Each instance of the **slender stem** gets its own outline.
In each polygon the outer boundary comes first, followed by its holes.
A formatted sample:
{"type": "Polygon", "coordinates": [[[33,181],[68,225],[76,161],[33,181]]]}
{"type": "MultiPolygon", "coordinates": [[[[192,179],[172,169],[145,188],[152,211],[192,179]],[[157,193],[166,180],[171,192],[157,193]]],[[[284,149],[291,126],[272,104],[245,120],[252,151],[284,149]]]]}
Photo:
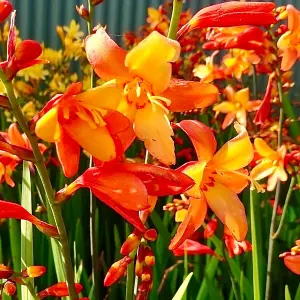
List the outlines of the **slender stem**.
{"type": "Polygon", "coordinates": [[[262,261],[262,254],[261,250],[262,248],[261,229],[261,223],[260,202],[260,198],[255,190],[250,190],[250,208],[251,230],[252,254],[253,281],[254,300],[260,300],[262,293],[262,266],[263,268],[262,261]]]}
{"type": "Polygon", "coordinates": [[[173,0],[173,9],[172,14],[169,31],[168,34],[168,38],[175,40],[176,40],[176,36],[180,19],[180,15],[182,10],[183,2],[183,0],[173,0]]]}
{"type": "MultiPolygon", "coordinates": [[[[271,222],[270,226],[269,243],[267,270],[266,286],[265,293],[265,300],[271,300],[271,287],[273,259],[274,245],[274,241],[273,236],[275,228],[275,224],[277,211],[279,203],[281,186],[281,182],[279,180],[276,188],[275,199],[272,214],[271,222]]],[[[278,91],[280,103],[279,127],[278,130],[278,149],[282,144],[282,133],[284,117],[284,113],[282,103],[283,105],[283,96],[284,98],[280,74],[281,75],[279,67],[278,66],[276,70],[278,78],[278,91]]]]}
{"type": "Polygon", "coordinates": [[[287,208],[289,204],[289,202],[291,198],[292,193],[294,184],[295,184],[296,177],[294,175],[291,179],[288,191],[286,197],[285,202],[282,213],[279,226],[278,227],[276,231],[273,235],[272,238],[275,239],[279,236],[283,226],[285,217],[286,216],[287,208]]]}
{"type": "MultiPolygon", "coordinates": [[[[134,273],[135,265],[133,260],[128,266],[127,269],[126,287],[126,295],[125,300],[133,300],[134,298],[134,294],[135,278],[134,273]]],[[[136,254],[136,250],[135,253],[133,255],[134,258],[136,254]]]]}
{"type": "Polygon", "coordinates": [[[77,299],[74,283],[74,273],[70,253],[70,248],[68,242],[68,238],[62,215],[60,206],[54,204],[54,194],[48,173],[46,167],[44,163],[43,157],[39,149],[38,143],[36,137],[33,135],[31,133],[21,109],[15,96],[12,84],[6,77],[2,69],[0,69],[0,78],[4,86],[5,86],[8,97],[11,104],[11,111],[18,122],[21,128],[28,138],[33,152],[35,157],[35,164],[44,187],[47,200],[53,214],[57,228],[58,228],[60,244],[61,244],[61,251],[64,264],[66,280],[68,286],[69,294],[72,299],[77,299]]]}
{"type": "MultiPolygon", "coordinates": [[[[188,275],[188,252],[185,246],[184,248],[184,278],[182,279],[185,279],[188,275]]],[[[185,300],[187,300],[187,289],[184,294],[182,299],[185,300]]]]}
{"type": "MultiPolygon", "coordinates": [[[[93,194],[90,190],[90,246],[92,266],[92,281],[94,288],[94,294],[92,299],[100,299],[99,289],[100,285],[99,284],[99,274],[97,264],[97,256],[96,233],[96,223],[95,225],[96,220],[95,215],[96,217],[96,202],[93,198],[93,194]]],[[[89,20],[88,18],[87,23],[88,35],[92,34],[94,6],[91,1],[92,0],[88,0],[89,20]]],[[[91,88],[95,87],[94,86],[95,75],[93,70],[91,66],[90,87],[91,88]]],[[[89,167],[93,167],[93,160],[92,155],[90,158],[89,167]]]]}

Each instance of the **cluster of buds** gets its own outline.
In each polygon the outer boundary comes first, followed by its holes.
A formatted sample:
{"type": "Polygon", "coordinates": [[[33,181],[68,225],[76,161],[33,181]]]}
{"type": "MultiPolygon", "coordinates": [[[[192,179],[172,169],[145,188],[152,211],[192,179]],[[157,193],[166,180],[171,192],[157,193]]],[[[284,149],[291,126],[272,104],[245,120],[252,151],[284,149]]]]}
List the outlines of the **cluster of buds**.
{"type": "Polygon", "coordinates": [[[3,281],[3,282],[0,287],[0,290],[8,296],[13,296],[16,292],[17,289],[16,284],[24,284],[24,280],[28,278],[34,278],[39,277],[45,274],[47,269],[43,266],[31,266],[25,269],[20,272],[16,272],[11,268],[2,264],[0,266],[0,277],[3,281]]]}
{"type": "Polygon", "coordinates": [[[147,244],[147,240],[151,242],[157,240],[157,233],[155,229],[149,229],[143,233],[135,229],[127,238],[121,247],[120,252],[124,257],[119,260],[112,265],[108,271],[104,280],[104,285],[109,286],[113,284],[119,280],[125,273],[128,266],[133,260],[136,254],[136,261],[135,270],[136,274],[141,280],[141,281],[138,287],[138,294],[136,299],[142,300],[143,299],[147,299],[147,296],[152,287],[152,268],[155,264],[155,257],[153,252],[147,244]]]}

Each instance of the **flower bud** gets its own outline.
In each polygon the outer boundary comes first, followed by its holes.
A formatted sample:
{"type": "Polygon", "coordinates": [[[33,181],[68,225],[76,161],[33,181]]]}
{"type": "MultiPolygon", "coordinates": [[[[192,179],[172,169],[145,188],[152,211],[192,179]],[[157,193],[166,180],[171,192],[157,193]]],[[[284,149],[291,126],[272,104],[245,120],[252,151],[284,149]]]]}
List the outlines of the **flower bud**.
{"type": "Polygon", "coordinates": [[[89,14],[90,16],[88,9],[85,8],[83,4],[82,5],[81,4],[79,8],[76,4],[76,10],[79,15],[85,20],[89,20],[89,14]]]}
{"type": "Polygon", "coordinates": [[[144,234],[144,238],[150,241],[155,241],[157,238],[157,231],[154,229],[148,229],[144,234]]]}
{"type": "Polygon", "coordinates": [[[39,277],[45,274],[46,272],[46,267],[42,266],[31,266],[26,269],[25,269],[21,272],[21,276],[24,278],[31,277],[29,278],[34,278],[39,277]]]}
{"type": "MultiPolygon", "coordinates": [[[[58,283],[53,285],[38,293],[37,297],[38,296],[40,300],[50,296],[57,297],[64,297],[69,296],[69,293],[67,284],[64,282],[60,282],[58,283]]],[[[75,284],[75,288],[76,294],[79,294],[82,290],[83,288],[80,284],[76,283],[75,284]]]]}
{"type": "Polygon", "coordinates": [[[141,277],[144,264],[145,253],[144,252],[144,246],[142,245],[141,244],[138,250],[136,261],[135,268],[135,272],[138,277],[141,277]]]}
{"type": "Polygon", "coordinates": [[[14,274],[14,272],[11,268],[6,266],[2,264],[0,264],[0,279],[6,279],[10,277],[14,274]]]}
{"type": "Polygon", "coordinates": [[[10,296],[13,296],[16,292],[16,285],[14,281],[8,280],[4,283],[3,290],[3,291],[6,295],[10,296]]]}
{"type": "Polygon", "coordinates": [[[120,278],[125,272],[127,268],[128,264],[129,264],[132,262],[132,258],[126,256],[121,259],[113,264],[108,271],[105,277],[104,282],[104,286],[109,286],[113,284],[120,279],[120,278]]]}
{"type": "Polygon", "coordinates": [[[142,282],[143,281],[150,282],[152,279],[152,269],[148,266],[144,266],[143,269],[141,277],[142,282]]]}
{"type": "Polygon", "coordinates": [[[154,254],[152,250],[148,245],[146,248],[145,246],[144,253],[144,259],[145,263],[147,266],[151,266],[151,267],[155,265],[155,258],[154,254]]]}
{"type": "Polygon", "coordinates": [[[120,250],[120,253],[125,256],[129,255],[133,250],[137,248],[140,243],[141,236],[133,232],[128,236],[126,240],[123,244],[120,250]]]}
{"type": "Polygon", "coordinates": [[[207,239],[213,236],[217,228],[217,219],[211,219],[207,224],[204,230],[204,233],[203,234],[205,239],[207,239]]]}
{"type": "Polygon", "coordinates": [[[94,5],[95,6],[100,4],[104,2],[104,0],[91,0],[92,5],[94,5]]]}

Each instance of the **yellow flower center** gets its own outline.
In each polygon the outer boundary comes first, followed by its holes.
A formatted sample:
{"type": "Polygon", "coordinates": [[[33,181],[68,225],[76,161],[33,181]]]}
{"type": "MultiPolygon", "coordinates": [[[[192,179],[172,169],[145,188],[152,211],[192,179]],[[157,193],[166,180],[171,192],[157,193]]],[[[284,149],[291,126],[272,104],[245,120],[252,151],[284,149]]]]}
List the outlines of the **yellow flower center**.
{"type": "Polygon", "coordinates": [[[124,90],[123,94],[126,99],[127,103],[135,105],[137,109],[141,109],[145,107],[148,103],[155,104],[159,105],[162,108],[168,113],[168,109],[160,102],[162,102],[167,106],[171,105],[171,100],[161,96],[154,95],[152,90],[152,86],[147,82],[139,77],[134,77],[133,79],[129,81],[124,84],[124,90]]]}

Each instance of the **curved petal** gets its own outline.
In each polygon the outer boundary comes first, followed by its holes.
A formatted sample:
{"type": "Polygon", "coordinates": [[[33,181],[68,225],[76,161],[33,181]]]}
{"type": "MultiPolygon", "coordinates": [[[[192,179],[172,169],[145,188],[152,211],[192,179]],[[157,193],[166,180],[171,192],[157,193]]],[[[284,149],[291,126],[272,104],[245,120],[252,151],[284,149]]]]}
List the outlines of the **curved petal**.
{"type": "Polygon", "coordinates": [[[14,123],[10,125],[7,131],[8,137],[9,140],[11,144],[20,146],[21,147],[26,148],[26,144],[24,139],[23,138],[21,133],[19,132],[18,127],[16,123],[14,123]]]}
{"type": "Polygon", "coordinates": [[[288,4],[286,7],[286,10],[288,14],[288,28],[290,31],[294,31],[298,29],[299,29],[300,25],[300,12],[292,5],[288,4]]]}
{"type": "Polygon", "coordinates": [[[176,170],[179,170],[194,180],[195,184],[195,185],[185,192],[185,194],[191,197],[196,198],[201,198],[202,196],[201,189],[200,191],[200,186],[202,181],[204,169],[206,165],[206,161],[201,161],[203,162],[190,162],[185,164],[176,170]]]}
{"type": "Polygon", "coordinates": [[[171,100],[171,104],[168,108],[174,112],[181,112],[206,107],[214,103],[217,99],[219,95],[218,88],[212,84],[208,84],[197,82],[180,80],[178,79],[172,79],[167,89],[162,92],[161,96],[171,100]]]}
{"type": "Polygon", "coordinates": [[[89,105],[93,110],[93,107],[111,111],[116,109],[120,102],[122,97],[123,91],[117,84],[113,83],[107,83],[84,92],[76,95],[69,99],[73,102],[78,101],[83,105],[89,105]]]}
{"type": "Polygon", "coordinates": [[[188,238],[202,225],[207,212],[207,205],[206,201],[203,197],[198,199],[192,198],[190,198],[190,203],[187,214],[186,214],[185,218],[178,228],[176,233],[169,246],[169,249],[172,250],[178,247],[179,246],[188,238]]]}
{"type": "Polygon", "coordinates": [[[128,79],[128,70],[124,64],[126,55],[126,51],[119,47],[109,36],[106,32],[104,28],[99,28],[96,33],[88,36],[85,41],[85,48],[88,60],[92,66],[97,75],[106,81],[114,79],[120,80],[122,81],[128,79]]]}
{"type": "Polygon", "coordinates": [[[256,180],[259,180],[269,176],[270,175],[275,171],[276,167],[277,166],[274,166],[272,161],[270,160],[263,160],[257,165],[253,168],[250,174],[250,176],[256,180]]]}
{"type": "Polygon", "coordinates": [[[176,41],[167,38],[156,31],[153,32],[129,52],[126,57],[125,64],[133,75],[138,76],[152,85],[153,94],[158,94],[165,90],[168,86],[171,78],[172,71],[171,62],[175,62],[179,58],[180,52],[180,44],[176,41]]]}
{"type": "Polygon", "coordinates": [[[61,136],[61,130],[60,125],[58,121],[58,107],[53,107],[47,112],[37,121],[35,129],[35,132],[38,137],[48,142],[54,142],[59,141],[59,140],[61,136]]]}
{"type": "Polygon", "coordinates": [[[179,247],[174,249],[173,252],[174,256],[184,256],[186,251],[187,255],[201,255],[206,254],[215,255],[215,253],[211,248],[196,241],[188,239],[186,239],[184,243],[179,246],[179,247]]]}
{"type": "Polygon", "coordinates": [[[214,135],[211,129],[202,123],[198,121],[194,120],[185,120],[177,124],[184,132],[188,135],[192,142],[196,151],[197,155],[199,161],[209,161],[213,156],[216,150],[217,146],[216,140],[214,135]]]}
{"type": "Polygon", "coordinates": [[[294,273],[298,275],[300,275],[300,255],[288,255],[284,257],[284,263],[287,268],[294,273]]]}
{"type": "Polygon", "coordinates": [[[268,144],[261,138],[256,138],[254,141],[254,145],[259,155],[263,157],[266,157],[275,155],[276,157],[277,153],[277,152],[268,146],[268,144]]]}
{"type": "Polygon", "coordinates": [[[148,194],[152,196],[163,196],[170,195],[181,194],[194,185],[194,181],[189,177],[180,171],[178,170],[174,170],[164,167],[145,164],[124,163],[122,164],[116,164],[107,167],[111,168],[116,169],[121,172],[128,172],[138,177],[143,183],[146,186],[148,194]]]}
{"type": "Polygon", "coordinates": [[[246,130],[244,127],[237,123],[235,123],[235,128],[239,134],[237,136],[229,141],[223,145],[219,151],[215,154],[210,163],[212,165],[217,169],[237,170],[242,168],[248,165],[252,161],[254,153],[253,152],[253,148],[246,130]]]}
{"type": "Polygon", "coordinates": [[[67,133],[63,132],[60,141],[56,142],[56,149],[59,161],[61,162],[63,172],[66,177],[71,177],[75,175],[77,173],[79,165],[80,153],[80,147],[77,142],[74,141],[67,133]]]}
{"type": "Polygon", "coordinates": [[[236,117],[236,113],[234,112],[230,112],[228,113],[227,113],[222,123],[222,128],[223,130],[227,128],[228,126],[232,124],[236,117]]]}
{"type": "Polygon", "coordinates": [[[90,127],[87,123],[79,118],[76,118],[70,122],[63,125],[63,127],[71,138],[75,141],[85,150],[93,156],[98,159],[102,161],[108,161],[112,160],[116,158],[116,149],[114,141],[110,134],[108,130],[105,126],[99,126],[95,129],[90,127]]]}
{"type": "Polygon", "coordinates": [[[244,207],[242,203],[238,197],[235,193],[225,186],[219,183],[215,182],[213,187],[210,188],[206,191],[204,193],[206,200],[209,206],[224,225],[226,225],[234,237],[239,241],[243,241],[246,237],[247,232],[248,228],[247,220],[244,207]]]}
{"type": "Polygon", "coordinates": [[[236,118],[238,123],[244,127],[246,127],[247,123],[247,116],[246,111],[245,109],[241,109],[237,111],[236,114],[236,118]]]}
{"type": "Polygon", "coordinates": [[[165,111],[157,105],[148,104],[143,108],[138,110],[136,114],[135,120],[134,127],[135,132],[138,138],[145,142],[145,146],[150,153],[152,155],[163,163],[167,165],[175,164],[176,159],[175,156],[175,152],[174,143],[171,137],[174,135],[173,131],[171,127],[165,111]]]}
{"type": "Polygon", "coordinates": [[[296,49],[292,49],[288,48],[284,50],[282,58],[281,66],[281,70],[283,71],[287,71],[291,69],[297,60],[298,56],[297,51],[296,49]]]}
{"type": "Polygon", "coordinates": [[[248,108],[247,107],[248,102],[250,98],[250,95],[249,88],[245,88],[240,90],[235,93],[235,101],[241,104],[244,109],[248,108]]]}
{"type": "Polygon", "coordinates": [[[228,101],[224,101],[218,104],[213,107],[213,110],[218,112],[223,113],[235,112],[235,107],[233,103],[228,101]]]}

